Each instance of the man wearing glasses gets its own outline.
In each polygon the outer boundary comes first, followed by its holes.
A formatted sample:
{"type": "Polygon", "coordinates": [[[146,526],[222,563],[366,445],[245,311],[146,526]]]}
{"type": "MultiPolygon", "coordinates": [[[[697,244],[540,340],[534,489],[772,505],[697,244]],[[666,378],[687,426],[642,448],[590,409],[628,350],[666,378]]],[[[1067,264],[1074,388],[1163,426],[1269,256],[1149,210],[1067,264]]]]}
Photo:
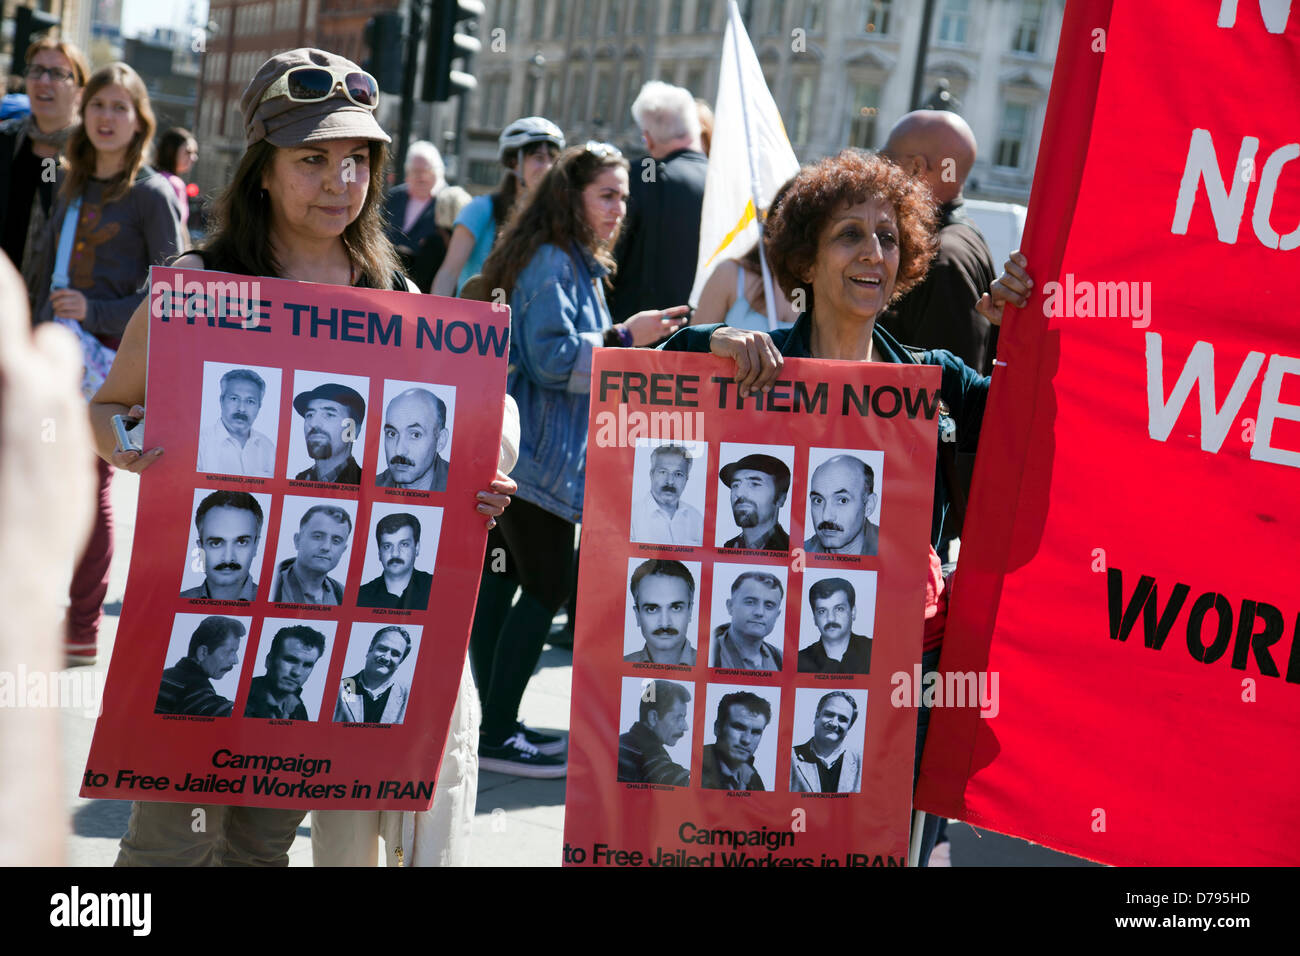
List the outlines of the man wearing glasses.
{"type": "Polygon", "coordinates": [[[33,42],[26,52],[25,80],[32,113],[0,125],[0,245],[21,273],[31,296],[38,285],[45,246],[54,233],[47,225],[57,185],[55,175],[57,160],[76,121],[82,91],[89,72],[84,55],[71,43],[44,37],[33,42]]]}
{"type": "Polygon", "coordinates": [[[700,546],[703,541],[703,514],[681,498],[690,476],[691,456],[685,447],[677,445],[663,445],[651,451],[650,480],[650,493],[633,505],[631,525],[631,540],[635,542],[700,546]]]}

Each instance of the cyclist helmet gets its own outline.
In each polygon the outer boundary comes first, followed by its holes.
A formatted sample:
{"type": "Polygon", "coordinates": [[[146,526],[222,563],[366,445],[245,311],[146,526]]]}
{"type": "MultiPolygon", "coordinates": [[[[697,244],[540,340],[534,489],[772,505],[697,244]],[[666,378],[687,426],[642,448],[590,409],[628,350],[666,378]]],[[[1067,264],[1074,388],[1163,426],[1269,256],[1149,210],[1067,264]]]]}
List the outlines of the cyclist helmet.
{"type": "Polygon", "coordinates": [[[563,133],[555,124],[543,117],[533,116],[519,119],[506,126],[499,138],[499,160],[505,164],[507,156],[533,143],[548,142],[561,151],[565,148],[566,143],[563,133]]]}

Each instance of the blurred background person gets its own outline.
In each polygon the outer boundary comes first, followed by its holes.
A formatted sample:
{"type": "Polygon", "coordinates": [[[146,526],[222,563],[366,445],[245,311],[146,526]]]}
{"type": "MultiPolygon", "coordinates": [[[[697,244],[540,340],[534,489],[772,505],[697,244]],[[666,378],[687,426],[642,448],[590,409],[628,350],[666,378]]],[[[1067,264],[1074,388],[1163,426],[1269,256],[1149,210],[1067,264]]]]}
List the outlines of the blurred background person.
{"type": "Polygon", "coordinates": [[[55,160],[64,152],[69,135],[77,122],[83,89],[90,73],[86,58],[74,44],[44,36],[31,44],[26,52],[24,76],[31,113],[0,123],[0,243],[26,284],[29,307],[35,312],[37,285],[52,234],[49,224],[58,186],[46,161],[55,160]]]}
{"type": "MultiPolygon", "coordinates": [[[[50,219],[54,234],[37,287],[37,323],[59,319],[79,331],[85,365],[82,390],[89,396],[100,386],[133,310],[144,300],[150,265],[166,263],[187,245],[172,187],[145,163],[156,125],[145,85],[135,70],[123,63],[113,63],[96,72],[88,81],[81,100],[81,123],[69,136],[66,153],[68,169],[50,219]]],[[[99,505],[94,532],[72,579],[66,652],[69,665],[95,662],[102,603],[106,594],[113,548],[110,464],[99,461],[99,505]]]]}
{"type": "Polygon", "coordinates": [[[397,250],[406,272],[422,291],[428,291],[446,252],[446,243],[436,225],[435,200],[445,185],[443,160],[435,146],[427,141],[421,140],[411,144],[406,155],[404,181],[390,190],[385,201],[386,235],[397,250]]]}
{"type": "Polygon", "coordinates": [[[618,279],[610,299],[610,313],[619,322],[639,312],[669,303],[686,303],[693,286],[698,254],[700,223],[708,161],[702,149],[700,115],[696,102],[689,90],[653,80],[643,86],[631,108],[650,157],[636,164],[631,177],[627,219],[616,249],[618,279]]]}
{"type": "Polygon", "coordinates": [[[706,100],[697,97],[695,101],[699,118],[701,130],[700,137],[702,150],[707,157],[710,153],[712,136],[715,118],[712,110],[706,100]]]}
{"type": "Polygon", "coordinates": [[[470,278],[481,273],[498,235],[509,222],[512,211],[551,167],[566,144],[564,135],[558,126],[544,117],[532,116],[514,121],[505,128],[499,138],[499,158],[506,171],[496,192],[475,198],[461,211],[455,222],[447,253],[434,279],[432,291],[436,295],[455,296],[470,278]]]}
{"type": "Polygon", "coordinates": [[[183,227],[188,227],[189,215],[189,205],[188,186],[185,177],[189,176],[198,157],[197,142],[189,131],[179,127],[173,127],[165,131],[159,139],[157,154],[157,168],[172,188],[176,196],[183,227]]]}
{"type": "Polygon", "coordinates": [[[610,251],[627,209],[628,161],[609,144],[590,143],[566,150],[529,195],[484,265],[481,286],[505,290],[512,310],[509,391],[520,407],[522,443],[514,477],[520,487],[514,503],[490,535],[469,649],[485,712],[479,750],[481,768],[528,777],[562,777],[567,769],[562,738],[532,730],[518,720],[518,708],[548,634],[552,618],[571,590],[575,526],[582,514],[592,354],[597,347],[648,345],[677,328],[686,307],[641,313],[616,326],[611,323],[603,287],[615,264],[610,251]],[[500,547],[507,553],[507,574],[492,572],[490,557],[500,547]]]}

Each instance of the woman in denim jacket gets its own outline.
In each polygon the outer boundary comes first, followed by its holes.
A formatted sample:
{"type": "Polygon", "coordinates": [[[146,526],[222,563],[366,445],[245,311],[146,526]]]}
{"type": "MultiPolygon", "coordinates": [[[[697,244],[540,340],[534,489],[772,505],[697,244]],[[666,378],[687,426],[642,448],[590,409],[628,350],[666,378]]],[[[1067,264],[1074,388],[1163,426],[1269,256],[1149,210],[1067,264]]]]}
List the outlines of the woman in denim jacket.
{"type": "Polygon", "coordinates": [[[564,151],[505,231],[483,268],[482,287],[508,294],[512,313],[509,391],[519,405],[521,418],[520,460],[513,475],[519,487],[513,506],[490,535],[470,649],[484,711],[480,745],[480,767],[521,776],[556,777],[565,775],[564,739],[528,729],[517,720],[519,704],[549,631],[551,619],[571,590],[575,522],[581,520],[592,356],[595,347],[649,345],[678,327],[687,307],[638,313],[620,325],[612,325],[604,294],[614,264],[611,250],[627,208],[628,163],[617,149],[606,144],[590,143],[564,151]],[[491,568],[498,547],[507,555],[506,572],[491,568]],[[520,586],[523,593],[512,607],[511,600],[520,586]]]}

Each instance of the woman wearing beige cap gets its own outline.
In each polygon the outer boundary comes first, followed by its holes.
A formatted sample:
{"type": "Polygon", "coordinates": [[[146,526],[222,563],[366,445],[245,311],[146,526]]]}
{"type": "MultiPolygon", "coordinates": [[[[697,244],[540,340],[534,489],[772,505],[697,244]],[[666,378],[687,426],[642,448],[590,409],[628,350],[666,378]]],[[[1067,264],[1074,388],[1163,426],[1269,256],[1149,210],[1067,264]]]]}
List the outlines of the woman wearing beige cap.
{"type": "MultiPolygon", "coordinates": [[[[181,257],[176,266],[341,285],[415,291],[400,271],[395,251],[384,235],[380,209],[388,137],[373,118],[379,92],[375,80],[343,57],[311,48],[278,54],[262,66],[240,99],[248,148],[218,205],[212,240],[201,250],[181,257]]],[[[313,818],[313,858],[318,865],[375,864],[379,835],[385,836],[390,860],[403,851],[407,865],[466,862],[476,790],[477,699],[468,668],[463,673],[433,807],[422,814],[337,811],[318,813],[313,818]]],[[[118,865],[287,865],[287,854],[304,811],[208,806],[206,833],[194,833],[191,805],[136,802],[118,860],[118,865]]],[[[161,460],[163,449],[117,452],[111,422],[113,414],[144,415],[148,325],[147,301],[132,316],[116,361],[90,409],[99,454],[117,466],[138,472],[161,460]]],[[[513,481],[500,471],[490,489],[477,494],[477,508],[492,528],[516,488],[513,481]]],[[[518,436],[517,414],[509,404],[501,463],[512,464],[518,436]]]]}

